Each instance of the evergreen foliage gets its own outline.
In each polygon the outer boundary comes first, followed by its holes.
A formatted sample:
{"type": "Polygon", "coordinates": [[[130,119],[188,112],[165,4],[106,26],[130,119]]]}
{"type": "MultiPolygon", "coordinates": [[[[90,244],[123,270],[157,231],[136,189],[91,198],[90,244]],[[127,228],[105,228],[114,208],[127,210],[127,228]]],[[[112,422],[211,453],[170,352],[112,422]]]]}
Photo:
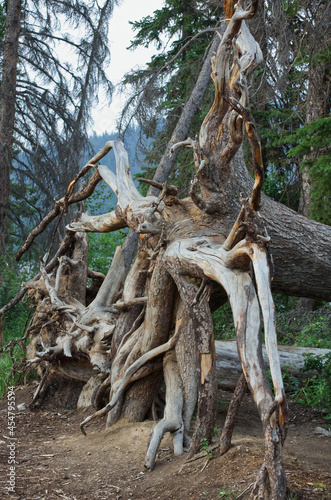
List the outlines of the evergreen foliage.
{"type": "Polygon", "coordinates": [[[112,93],[112,86],[105,72],[106,66],[110,56],[108,45],[108,22],[112,12],[115,0],[104,0],[100,4],[93,1],[76,2],[40,0],[33,1],[27,0],[22,11],[21,34],[19,39],[17,91],[14,139],[14,160],[12,170],[12,194],[8,208],[11,239],[15,236],[18,244],[50,209],[57,198],[63,196],[69,183],[79,170],[88,142],[87,130],[90,125],[92,106],[97,102],[99,89],[101,85],[109,98],[112,93]],[[37,197],[31,203],[29,193],[37,193],[37,197]],[[29,217],[21,216],[22,206],[29,217]]]}
{"type": "Polygon", "coordinates": [[[302,167],[307,165],[313,182],[311,193],[313,201],[310,210],[312,218],[326,224],[331,224],[331,117],[327,117],[318,119],[296,130],[296,132],[288,137],[288,142],[296,145],[289,150],[288,157],[292,158],[296,156],[300,158],[302,167]]]}
{"type": "MultiPolygon", "coordinates": [[[[259,42],[265,55],[264,66],[258,70],[251,84],[252,108],[262,142],[263,156],[267,177],[264,190],[269,196],[297,210],[299,206],[301,156],[289,154],[292,144],[292,135],[306,123],[308,86],[311,69],[322,62],[329,64],[330,56],[327,37],[323,33],[323,28],[328,25],[329,14],[320,7],[305,0],[288,2],[265,0],[260,5],[259,13],[250,23],[251,32],[259,42]]],[[[223,14],[218,2],[210,2],[166,0],[163,8],[155,11],[153,16],[149,16],[132,24],[136,35],[130,47],[147,46],[153,42],[162,53],[153,57],[145,70],[138,70],[126,76],[122,85],[132,85],[132,94],[123,112],[121,125],[123,129],[133,117],[137,120],[146,137],[153,139],[152,147],[142,144],[142,149],[146,154],[145,177],[152,177],[179,116],[183,105],[189,94],[198,73],[204,52],[213,34],[203,31],[216,26],[223,14]],[[201,36],[188,45],[185,44],[200,31],[201,36]]],[[[190,181],[195,172],[190,151],[182,151],[172,174],[171,182],[177,185],[181,196],[187,195],[190,181]]],[[[327,210],[328,196],[320,195],[324,185],[328,182],[325,164],[327,156],[316,163],[312,173],[314,185],[322,168],[326,179],[317,187],[313,186],[313,199],[312,216],[323,222],[327,220],[327,210]],[[314,169],[319,172],[315,176],[314,169]]],[[[195,135],[213,97],[213,91],[211,85],[201,109],[191,129],[191,137],[195,135]]],[[[246,162],[250,168],[250,155],[246,144],[246,162]]]]}
{"type": "MultiPolygon", "coordinates": [[[[147,46],[153,42],[162,53],[152,57],[145,70],[138,70],[126,75],[122,86],[131,85],[132,94],[123,111],[120,127],[124,130],[133,118],[137,121],[145,139],[140,142],[141,151],[146,155],[146,163],[144,167],[144,177],[151,178],[180,115],[182,107],[190,93],[201,68],[201,64],[206,50],[213,36],[215,27],[220,21],[223,11],[220,3],[213,0],[205,2],[193,0],[182,2],[178,0],[166,0],[163,8],[155,11],[153,15],[132,24],[136,35],[130,47],[132,49],[140,45],[147,46]]],[[[194,167],[191,152],[182,151],[169,181],[178,187],[180,196],[187,196],[188,187],[193,175],[194,167]]],[[[213,96],[212,83],[200,111],[196,117],[190,133],[193,137],[198,131],[213,96]]]]}
{"type": "MultiPolygon", "coordinates": [[[[9,350],[4,348],[15,339],[20,339],[24,334],[30,318],[31,318],[31,311],[27,303],[20,301],[15,308],[9,310],[3,318],[0,318],[0,398],[6,391],[8,383],[14,385],[18,380],[18,375],[11,377],[13,365],[9,350]]],[[[0,263],[0,309],[8,303],[20,290],[22,282],[27,281],[32,277],[35,271],[26,260],[21,265],[14,262],[8,252],[7,246],[7,252],[1,256],[0,263]]],[[[16,345],[13,349],[12,355],[14,360],[19,360],[23,354],[20,346],[16,345]]]]}

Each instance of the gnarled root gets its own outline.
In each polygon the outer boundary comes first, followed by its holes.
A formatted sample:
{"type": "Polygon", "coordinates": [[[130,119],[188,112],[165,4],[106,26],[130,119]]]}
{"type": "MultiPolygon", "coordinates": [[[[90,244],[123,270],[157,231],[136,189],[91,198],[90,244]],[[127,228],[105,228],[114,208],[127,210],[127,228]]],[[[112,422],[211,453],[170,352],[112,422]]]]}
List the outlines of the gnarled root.
{"type": "MultiPolygon", "coordinates": [[[[194,334],[196,355],[196,372],[198,399],[197,414],[195,428],[190,446],[189,457],[193,456],[196,452],[200,450],[202,438],[210,442],[212,438],[216,418],[217,400],[217,382],[215,364],[215,350],[212,319],[209,304],[209,298],[206,286],[202,291],[196,281],[190,280],[180,272],[182,261],[182,255],[178,252],[177,256],[173,259],[171,255],[167,258],[165,263],[177,286],[182,300],[189,313],[190,320],[192,324],[192,333],[194,334]]],[[[203,276],[196,266],[193,273],[203,276]]],[[[204,277],[201,282],[205,283],[204,277]]]]}
{"type": "Polygon", "coordinates": [[[175,351],[173,349],[164,356],[164,375],[166,387],[166,404],[164,413],[164,417],[153,429],[149,441],[145,461],[145,467],[152,470],[154,469],[157,452],[162,439],[165,433],[169,432],[173,433],[174,455],[181,455],[183,452],[183,444],[184,426],[182,417],[183,397],[182,385],[178,369],[175,351]]]}
{"type": "Polygon", "coordinates": [[[231,402],[229,406],[225,423],[221,435],[218,454],[221,455],[225,454],[229,449],[231,445],[232,434],[234,428],[235,418],[237,414],[243,398],[248,386],[244,375],[242,374],[239,379],[234,393],[231,402]]]}
{"type": "Polygon", "coordinates": [[[258,474],[251,496],[252,499],[257,500],[264,500],[266,492],[269,490],[269,500],[280,500],[285,499],[286,493],[286,481],[281,450],[282,446],[281,441],[281,434],[279,428],[274,430],[269,423],[266,429],[265,434],[265,461],[258,474]]]}
{"type": "Polygon", "coordinates": [[[132,381],[135,374],[136,374],[135,381],[146,375],[146,371],[143,370],[144,365],[159,355],[168,351],[174,347],[177,339],[175,335],[166,343],[151,350],[143,355],[132,364],[126,371],[123,377],[119,383],[117,389],[110,402],[102,409],[96,412],[92,415],[86,418],[80,425],[81,430],[84,435],[86,435],[85,429],[85,425],[92,420],[99,416],[102,416],[106,414],[115,407],[123,395],[126,388],[132,381]],[[138,375],[138,370],[142,369],[142,373],[138,375]]]}
{"type": "Polygon", "coordinates": [[[176,327],[178,324],[181,331],[175,349],[181,378],[183,386],[184,403],[183,408],[184,436],[184,444],[185,448],[190,448],[191,440],[189,434],[193,414],[196,407],[198,385],[196,367],[196,341],[195,337],[192,333],[192,322],[190,318],[190,311],[186,304],[181,299],[179,301],[176,318],[176,327]]]}

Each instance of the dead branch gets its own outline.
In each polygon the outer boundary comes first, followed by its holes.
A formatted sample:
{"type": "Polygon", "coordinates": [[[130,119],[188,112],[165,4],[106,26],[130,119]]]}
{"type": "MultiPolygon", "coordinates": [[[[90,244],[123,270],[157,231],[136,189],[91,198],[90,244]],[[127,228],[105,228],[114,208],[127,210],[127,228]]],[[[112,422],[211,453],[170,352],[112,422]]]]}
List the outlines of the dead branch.
{"type": "Polygon", "coordinates": [[[261,207],[261,194],[264,181],[264,171],[262,159],[261,143],[256,130],[249,108],[243,106],[235,99],[230,97],[229,102],[232,107],[242,118],[245,125],[246,133],[252,149],[252,158],[255,175],[255,181],[250,201],[250,206],[254,211],[258,211],[261,207]]]}
{"type": "MultiPolygon", "coordinates": [[[[19,261],[22,256],[30,247],[36,237],[43,232],[54,219],[60,214],[64,207],[64,198],[59,199],[61,200],[56,201],[54,207],[43,219],[40,223],[30,234],[18,251],[15,257],[15,261],[19,261]]],[[[92,176],[87,186],[79,192],[72,195],[69,197],[67,204],[70,205],[86,199],[92,194],[96,186],[100,182],[101,176],[97,170],[92,176]]]]}
{"type": "Polygon", "coordinates": [[[113,307],[120,311],[127,309],[134,306],[141,305],[146,305],[147,303],[148,297],[137,297],[127,302],[121,301],[119,301],[113,304],[113,307]]]}
{"type": "MultiPolygon", "coordinates": [[[[145,183],[158,189],[161,191],[162,191],[163,187],[164,184],[157,182],[153,180],[143,178],[139,177],[139,178],[135,179],[140,182],[145,183]]],[[[165,194],[167,195],[176,196],[178,193],[178,191],[176,187],[172,185],[167,185],[166,187],[165,194]]]]}
{"type": "Polygon", "coordinates": [[[224,424],[220,440],[218,453],[221,455],[225,454],[231,446],[231,440],[235,422],[235,418],[237,414],[242,401],[244,395],[248,388],[248,386],[244,375],[242,374],[240,377],[230,403],[227,414],[225,423],[224,424]]]}
{"type": "Polygon", "coordinates": [[[55,203],[53,210],[48,213],[40,223],[30,234],[15,256],[15,260],[19,261],[22,256],[30,247],[36,237],[43,232],[52,221],[60,214],[62,210],[66,211],[67,206],[84,200],[92,194],[96,186],[100,182],[101,177],[98,171],[93,174],[87,185],[82,190],[75,194],[72,194],[73,189],[78,180],[82,177],[104,157],[112,148],[112,142],[108,141],[105,145],[82,169],[76,176],[74,180],[69,184],[66,195],[55,203]]]}
{"type": "MultiPolygon", "coordinates": [[[[61,243],[59,248],[52,260],[46,265],[45,269],[48,274],[57,266],[58,262],[58,258],[65,254],[69,248],[72,242],[74,237],[74,233],[68,233],[65,237],[61,243]]],[[[41,271],[37,275],[28,282],[23,285],[21,291],[7,304],[0,310],[0,317],[17,304],[25,295],[29,289],[31,287],[39,280],[41,276],[41,271]]]]}

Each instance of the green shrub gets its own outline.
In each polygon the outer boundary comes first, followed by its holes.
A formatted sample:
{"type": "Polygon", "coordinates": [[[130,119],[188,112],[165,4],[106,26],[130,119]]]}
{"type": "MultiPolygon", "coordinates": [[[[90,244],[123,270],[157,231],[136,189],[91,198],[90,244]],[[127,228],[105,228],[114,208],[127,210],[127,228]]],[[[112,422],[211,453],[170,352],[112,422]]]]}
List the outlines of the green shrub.
{"type": "MultiPolygon", "coordinates": [[[[300,404],[313,406],[311,407],[322,412],[323,416],[326,420],[331,420],[331,353],[323,355],[317,355],[308,353],[304,354],[305,360],[302,372],[310,372],[314,371],[317,372],[302,385],[298,377],[294,375],[291,367],[282,367],[282,376],[286,395],[293,401],[300,404]]],[[[271,387],[273,387],[270,370],[266,370],[271,387]]]]}
{"type": "Polygon", "coordinates": [[[228,301],[227,303],[222,306],[215,311],[212,315],[214,330],[215,340],[226,340],[235,339],[236,336],[231,307],[228,301]]]}
{"type": "Polygon", "coordinates": [[[286,310],[277,314],[277,331],[279,344],[295,345],[296,346],[322,348],[331,348],[331,338],[330,334],[331,328],[331,309],[330,305],[324,305],[316,310],[302,313],[295,308],[291,310],[286,310]]]}
{"type": "MultiPolygon", "coordinates": [[[[21,374],[17,373],[13,374],[13,369],[12,362],[9,351],[5,351],[0,354],[0,398],[5,394],[7,390],[7,386],[15,386],[19,381],[21,374]]],[[[17,363],[21,359],[23,355],[22,351],[19,346],[15,346],[13,350],[13,357],[17,363]]]]}
{"type": "MultiPolygon", "coordinates": [[[[25,264],[21,265],[11,261],[3,256],[0,260],[0,309],[8,303],[14,298],[16,294],[20,291],[22,282],[27,281],[34,275],[34,271],[29,265],[25,264]]],[[[17,305],[6,313],[2,319],[2,326],[5,343],[8,343],[12,339],[21,337],[24,330],[27,319],[29,315],[29,305],[23,301],[20,301],[17,305]]]]}
{"type": "Polygon", "coordinates": [[[127,234],[127,230],[123,230],[110,233],[90,233],[89,238],[88,267],[94,271],[105,273],[106,275],[110,266],[117,246],[122,245],[127,234]]]}
{"type": "Polygon", "coordinates": [[[323,355],[316,355],[307,353],[305,355],[305,362],[302,370],[303,372],[316,371],[317,373],[307,381],[306,386],[299,390],[296,396],[296,402],[303,404],[308,404],[323,412],[323,417],[327,420],[331,420],[331,353],[323,355]]]}
{"type": "MultiPolygon", "coordinates": [[[[3,345],[0,345],[0,397],[6,392],[7,384],[15,385],[18,380],[18,374],[14,378],[10,377],[12,370],[12,361],[9,353],[4,347],[15,338],[22,338],[32,313],[27,303],[20,301],[16,306],[11,309],[1,318],[2,328],[3,345]]],[[[7,256],[3,256],[0,260],[0,309],[12,300],[20,290],[22,282],[27,281],[35,274],[35,269],[27,263],[19,264],[13,261],[7,256]]],[[[13,350],[13,358],[19,363],[23,355],[21,348],[16,345],[13,350]]]]}

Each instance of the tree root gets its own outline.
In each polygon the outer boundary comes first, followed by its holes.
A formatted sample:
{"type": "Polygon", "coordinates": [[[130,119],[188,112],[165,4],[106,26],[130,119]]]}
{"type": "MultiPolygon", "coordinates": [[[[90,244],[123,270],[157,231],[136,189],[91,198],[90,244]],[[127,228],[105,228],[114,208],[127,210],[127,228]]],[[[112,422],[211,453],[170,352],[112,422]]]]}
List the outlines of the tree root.
{"type": "Polygon", "coordinates": [[[184,426],[182,417],[183,399],[183,395],[182,386],[177,364],[176,355],[173,349],[164,356],[164,375],[166,387],[166,404],[164,413],[164,417],[153,429],[149,441],[145,459],[145,467],[153,471],[155,465],[156,455],[163,437],[167,431],[173,433],[174,455],[181,455],[183,452],[183,444],[184,426]]]}
{"type": "Polygon", "coordinates": [[[267,470],[265,463],[264,462],[257,476],[257,478],[254,484],[252,492],[250,498],[253,500],[264,500],[266,492],[268,475],[267,470]]]}
{"type": "Polygon", "coordinates": [[[222,432],[220,440],[218,453],[220,456],[226,453],[229,449],[231,445],[232,434],[234,428],[235,418],[239,410],[244,395],[248,388],[248,384],[247,383],[244,374],[242,374],[239,379],[234,393],[229,406],[226,418],[222,432]]]}
{"type": "Polygon", "coordinates": [[[130,366],[126,371],[122,379],[119,383],[119,387],[117,389],[110,402],[102,409],[98,411],[92,415],[88,417],[80,424],[80,428],[83,434],[86,435],[85,429],[85,425],[96,418],[103,415],[107,414],[110,410],[114,408],[123,394],[126,388],[131,382],[135,373],[148,362],[159,355],[164,353],[170,350],[175,346],[177,339],[175,335],[166,342],[166,343],[151,350],[143,355],[130,366]]]}
{"type": "Polygon", "coordinates": [[[286,493],[286,481],[281,450],[282,447],[279,428],[275,431],[269,423],[265,432],[265,460],[259,472],[250,497],[255,500],[264,500],[267,492],[269,493],[269,500],[281,500],[285,499],[286,493]]]}

